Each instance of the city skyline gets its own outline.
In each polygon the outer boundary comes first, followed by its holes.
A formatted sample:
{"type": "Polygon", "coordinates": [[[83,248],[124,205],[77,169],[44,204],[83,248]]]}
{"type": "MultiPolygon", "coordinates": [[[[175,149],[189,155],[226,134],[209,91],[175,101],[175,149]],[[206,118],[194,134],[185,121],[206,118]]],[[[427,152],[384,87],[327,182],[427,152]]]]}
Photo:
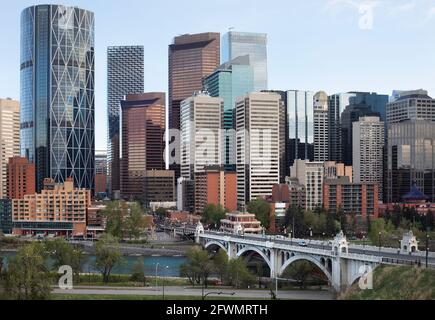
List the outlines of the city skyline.
{"type": "MultiPolygon", "coordinates": [[[[426,41],[435,22],[435,10],[429,0],[413,1],[367,1],[373,10],[373,23],[363,26],[358,8],[364,1],[318,0],[307,3],[275,1],[277,5],[262,7],[259,1],[254,1],[249,7],[243,2],[232,3],[233,10],[227,11],[229,1],[221,1],[212,18],[206,20],[198,18],[187,19],[182,28],[176,23],[169,23],[159,28],[159,33],[141,27],[137,22],[144,12],[148,12],[151,19],[159,19],[164,12],[167,16],[166,21],[177,21],[172,18],[185,7],[190,7],[189,15],[195,17],[208,8],[207,4],[189,1],[191,5],[171,3],[173,10],[165,11],[165,3],[142,3],[138,1],[129,1],[129,7],[111,0],[109,10],[106,1],[86,1],[80,0],[58,2],[65,5],[73,5],[95,12],[96,18],[96,149],[106,149],[107,122],[98,120],[107,119],[106,51],[108,46],[125,45],[151,45],[152,50],[145,51],[145,91],[158,91],[167,92],[167,47],[177,35],[186,33],[217,32],[224,34],[233,26],[235,31],[259,32],[268,34],[269,89],[289,90],[293,89],[314,91],[323,90],[329,94],[351,91],[374,91],[389,95],[394,89],[427,89],[432,96],[435,92],[435,87],[430,77],[435,71],[435,59],[431,58],[430,42],[426,41]],[[288,19],[274,19],[275,15],[282,12],[288,13],[288,19]],[[117,18],[129,13],[130,19],[117,23],[117,18]],[[401,50],[394,50],[401,41],[406,41],[407,46],[401,46],[401,50]],[[255,22],[260,15],[264,23],[260,26],[255,22]],[[419,52],[419,61],[414,61],[415,52],[419,52]],[[246,14],[240,17],[241,10],[245,10],[246,14]],[[129,10],[134,5],[138,10],[129,10]],[[109,31],[108,26],[115,27],[109,31]]],[[[4,4],[0,17],[9,28],[0,30],[2,49],[2,59],[0,69],[5,76],[0,81],[0,97],[9,97],[19,100],[19,53],[20,15],[22,10],[31,5],[45,2],[25,0],[4,4]]]]}

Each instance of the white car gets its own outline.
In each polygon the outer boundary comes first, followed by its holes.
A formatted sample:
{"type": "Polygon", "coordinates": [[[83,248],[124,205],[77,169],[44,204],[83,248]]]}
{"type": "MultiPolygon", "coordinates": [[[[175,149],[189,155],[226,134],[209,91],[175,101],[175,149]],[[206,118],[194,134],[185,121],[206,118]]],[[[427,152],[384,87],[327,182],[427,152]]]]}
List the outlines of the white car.
{"type": "Polygon", "coordinates": [[[299,240],[298,245],[302,247],[307,247],[307,243],[304,241],[300,241],[299,240]]]}

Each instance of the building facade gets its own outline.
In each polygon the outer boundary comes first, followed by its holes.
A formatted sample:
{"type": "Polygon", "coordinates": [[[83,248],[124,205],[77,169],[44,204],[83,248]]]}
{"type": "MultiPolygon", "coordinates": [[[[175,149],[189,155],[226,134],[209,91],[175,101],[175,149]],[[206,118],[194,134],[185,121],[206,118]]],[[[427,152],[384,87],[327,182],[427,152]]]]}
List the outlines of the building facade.
{"type": "Polygon", "coordinates": [[[341,210],[346,214],[354,214],[360,218],[360,221],[369,216],[377,218],[379,214],[379,188],[377,184],[369,183],[351,183],[348,177],[341,177],[337,179],[327,179],[324,181],[323,192],[323,205],[326,210],[336,213],[341,210]]]}
{"type": "Polygon", "coordinates": [[[309,91],[289,90],[287,93],[287,116],[288,130],[287,134],[288,144],[287,143],[288,152],[287,150],[288,167],[292,166],[295,160],[300,159],[313,161],[314,156],[313,152],[314,134],[313,136],[314,122],[314,93],[309,91]]]}
{"type": "Polygon", "coordinates": [[[421,90],[417,91],[403,91],[395,101],[388,103],[387,108],[387,121],[389,126],[407,120],[424,120],[435,121],[435,99],[433,99],[428,95],[427,91],[421,90]]]}
{"type": "Polygon", "coordinates": [[[236,158],[235,155],[235,142],[236,136],[234,128],[234,116],[235,104],[237,97],[245,94],[254,91],[254,73],[253,68],[250,64],[250,59],[248,54],[234,59],[222,65],[214,72],[203,80],[203,89],[212,97],[221,97],[224,101],[224,150],[224,163],[226,170],[235,171],[236,158]]]}
{"type": "Polygon", "coordinates": [[[21,15],[21,128],[20,136],[21,142],[21,156],[28,158],[36,166],[36,188],[39,192],[43,187],[44,178],[51,178],[60,183],[71,177],[78,188],[94,189],[94,152],[95,146],[94,117],[95,107],[94,92],[95,74],[94,52],[95,48],[94,33],[94,13],[79,8],[56,5],[39,5],[24,9],[21,15]]]}
{"type": "Polygon", "coordinates": [[[374,183],[378,185],[380,193],[379,199],[382,199],[383,177],[383,151],[385,139],[384,124],[379,117],[361,117],[358,122],[353,123],[353,181],[356,183],[374,183]]]}
{"type": "Polygon", "coordinates": [[[202,90],[202,85],[203,78],[213,73],[220,64],[220,33],[201,33],[203,34],[184,35],[175,37],[173,43],[169,47],[169,122],[170,128],[180,129],[180,108],[181,102],[191,96],[196,92],[202,90]]]}
{"type": "Polygon", "coordinates": [[[313,129],[314,151],[314,161],[319,162],[329,161],[329,153],[328,146],[329,136],[328,113],[328,95],[322,91],[314,94],[313,129]]]}
{"type": "Polygon", "coordinates": [[[98,194],[106,194],[106,196],[108,191],[107,180],[107,172],[108,174],[107,165],[107,151],[100,150],[96,150],[95,153],[95,193],[98,194]]]}
{"type": "Polygon", "coordinates": [[[261,222],[256,219],[255,214],[234,212],[232,213],[227,213],[225,219],[221,220],[221,227],[220,229],[222,232],[234,234],[260,234],[262,231],[261,222]]]}
{"type": "Polygon", "coordinates": [[[122,150],[121,173],[121,196],[125,199],[143,199],[145,182],[147,171],[152,170],[165,170],[164,150],[165,116],[165,93],[143,93],[141,94],[129,94],[121,101],[122,127],[122,150]]]}
{"type": "Polygon", "coordinates": [[[222,41],[222,61],[227,62],[241,56],[249,55],[250,62],[254,70],[254,91],[260,92],[260,91],[268,89],[268,75],[267,52],[267,34],[258,33],[240,32],[230,31],[223,36],[222,41]]]}
{"type": "Polygon", "coordinates": [[[73,180],[69,178],[62,184],[55,183],[53,179],[45,179],[44,184],[44,188],[41,193],[24,196],[24,199],[12,199],[13,233],[18,235],[29,234],[35,235],[40,233],[49,234],[54,234],[60,236],[86,236],[86,227],[87,211],[91,202],[91,194],[90,190],[75,188],[73,180]]]}
{"type": "Polygon", "coordinates": [[[138,94],[144,91],[144,46],[112,46],[107,48],[107,93],[108,129],[107,162],[109,190],[113,197],[117,198],[120,188],[120,133],[120,124],[121,102],[127,94],[138,94]]]}
{"type": "Polygon", "coordinates": [[[344,110],[350,103],[350,99],[356,95],[353,93],[339,93],[328,97],[328,133],[329,137],[328,142],[328,146],[329,160],[331,161],[342,162],[341,130],[341,115],[344,110]]]}
{"type": "Polygon", "coordinates": [[[311,162],[304,160],[296,160],[294,164],[291,168],[291,178],[296,178],[301,185],[305,186],[306,196],[305,210],[312,210],[316,208],[322,206],[322,188],[324,176],[324,162],[311,162]]]}
{"type": "Polygon", "coordinates": [[[181,104],[181,176],[185,178],[193,180],[195,173],[204,172],[206,166],[220,166],[223,161],[223,114],[224,104],[223,99],[211,97],[207,94],[202,92],[198,92],[193,96],[185,100],[181,104]]]}
{"type": "Polygon", "coordinates": [[[260,197],[271,196],[273,185],[280,183],[280,145],[282,145],[280,141],[284,136],[280,135],[281,129],[280,118],[282,107],[282,102],[280,94],[270,93],[251,93],[238,99],[236,105],[236,124],[237,138],[236,142],[237,158],[237,196],[239,209],[245,208],[247,203],[260,197]]]}
{"type": "Polygon", "coordinates": [[[9,162],[7,168],[7,198],[12,199],[22,199],[26,195],[30,195],[36,193],[35,186],[35,165],[29,162],[27,158],[19,157],[14,157],[9,159],[9,162]]]}
{"type": "Polygon", "coordinates": [[[407,194],[414,184],[428,197],[430,202],[435,203],[435,121],[425,120],[409,120],[398,123],[394,123],[389,126],[387,154],[387,188],[387,203],[398,203],[402,202],[402,197],[407,194]]]}
{"type": "Polygon", "coordinates": [[[0,199],[0,231],[4,234],[11,234],[12,232],[13,227],[12,218],[12,200],[8,199],[0,199]]]}
{"type": "Polygon", "coordinates": [[[10,158],[20,155],[20,103],[11,99],[0,99],[0,180],[0,199],[7,197],[7,169],[10,158]]]}
{"type": "Polygon", "coordinates": [[[194,213],[195,209],[195,184],[193,180],[181,177],[177,180],[177,211],[183,211],[191,213],[194,213]]]}
{"type": "Polygon", "coordinates": [[[152,203],[169,203],[175,201],[175,175],[174,171],[168,170],[148,170],[146,173],[144,193],[143,195],[144,199],[144,203],[148,206],[152,203]]]}
{"type": "Polygon", "coordinates": [[[205,172],[195,174],[195,214],[202,215],[206,206],[210,204],[219,205],[230,212],[237,210],[237,177],[235,172],[227,172],[221,167],[212,167],[206,168],[205,172]]]}

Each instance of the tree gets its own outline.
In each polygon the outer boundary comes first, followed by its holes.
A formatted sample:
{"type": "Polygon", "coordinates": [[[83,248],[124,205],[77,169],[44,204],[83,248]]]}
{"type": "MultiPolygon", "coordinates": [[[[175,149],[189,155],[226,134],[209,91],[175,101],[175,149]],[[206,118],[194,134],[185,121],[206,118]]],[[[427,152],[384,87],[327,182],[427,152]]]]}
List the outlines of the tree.
{"type": "Polygon", "coordinates": [[[46,257],[44,246],[40,243],[33,243],[19,249],[16,256],[8,261],[8,268],[5,277],[5,294],[9,299],[18,300],[45,300],[49,298],[51,290],[50,276],[44,262],[46,257]]]}
{"type": "Polygon", "coordinates": [[[209,257],[208,252],[197,247],[195,247],[188,250],[186,254],[187,262],[181,266],[180,271],[181,275],[188,278],[192,285],[198,284],[202,284],[207,288],[207,282],[209,277],[213,271],[215,266],[209,257]]]}
{"type": "Polygon", "coordinates": [[[227,280],[230,285],[237,287],[235,288],[245,287],[245,288],[255,283],[255,278],[253,274],[249,271],[245,262],[242,257],[237,259],[233,259],[229,261],[228,267],[227,280]]]}
{"type": "Polygon", "coordinates": [[[285,218],[285,223],[286,227],[292,229],[293,233],[292,237],[303,237],[305,232],[304,216],[302,208],[296,206],[292,206],[287,210],[285,218]]]}
{"type": "Polygon", "coordinates": [[[119,238],[117,239],[122,239],[124,235],[124,220],[126,203],[119,201],[114,201],[109,203],[105,209],[103,210],[102,214],[106,219],[106,231],[114,237],[119,238]]]}
{"type": "Polygon", "coordinates": [[[285,270],[283,274],[283,278],[292,279],[296,281],[301,288],[306,288],[307,280],[308,279],[310,275],[312,275],[316,268],[313,265],[313,264],[307,261],[303,260],[299,261],[297,261],[292,264],[285,270]]]}
{"type": "Polygon", "coordinates": [[[128,206],[128,214],[125,220],[125,230],[131,241],[132,238],[139,239],[144,232],[148,225],[146,219],[144,215],[144,211],[139,203],[134,203],[128,206]]]}
{"type": "Polygon", "coordinates": [[[74,274],[74,279],[79,279],[79,275],[81,271],[86,258],[82,250],[77,247],[76,248],[67,243],[64,239],[56,239],[52,241],[47,241],[45,244],[45,249],[50,256],[53,260],[53,268],[57,271],[61,266],[66,265],[71,266],[74,274]]]}
{"type": "Polygon", "coordinates": [[[167,210],[163,208],[158,208],[155,212],[157,216],[161,219],[164,219],[165,218],[167,214],[167,210]]]}
{"type": "Polygon", "coordinates": [[[271,210],[270,205],[267,201],[261,198],[257,198],[256,200],[252,201],[248,204],[248,212],[255,214],[257,220],[261,222],[262,226],[267,229],[269,229],[270,225],[270,214],[271,210]]]}
{"type": "Polygon", "coordinates": [[[144,287],[146,283],[146,281],[144,269],[145,268],[143,260],[141,260],[133,265],[132,270],[132,274],[130,278],[132,281],[139,282],[143,282],[144,287]]]}
{"type": "Polygon", "coordinates": [[[213,260],[215,273],[216,272],[219,276],[222,284],[227,271],[228,267],[228,257],[227,253],[223,250],[219,250],[216,255],[215,255],[213,260]]]}
{"type": "Polygon", "coordinates": [[[332,211],[328,213],[326,217],[326,233],[329,235],[336,234],[336,233],[338,230],[335,218],[335,215],[333,211],[332,211]]]}
{"type": "Polygon", "coordinates": [[[104,283],[108,283],[111,273],[114,267],[122,261],[122,255],[120,249],[118,240],[110,234],[104,234],[97,243],[95,247],[95,256],[96,254],[95,266],[100,272],[102,274],[104,283]]]}
{"type": "Polygon", "coordinates": [[[225,209],[220,205],[217,206],[213,204],[208,204],[204,209],[203,216],[203,220],[206,224],[213,225],[217,228],[220,228],[221,220],[225,218],[225,213],[226,215],[225,209]]]}

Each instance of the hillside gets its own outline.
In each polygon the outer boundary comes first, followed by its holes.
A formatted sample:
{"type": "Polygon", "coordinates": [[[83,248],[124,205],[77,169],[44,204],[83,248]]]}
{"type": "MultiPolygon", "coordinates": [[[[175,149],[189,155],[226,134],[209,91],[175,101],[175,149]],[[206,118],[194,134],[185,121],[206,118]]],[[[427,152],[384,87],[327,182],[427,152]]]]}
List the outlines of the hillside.
{"type": "Polygon", "coordinates": [[[338,298],[341,300],[435,300],[435,270],[431,269],[404,267],[388,266],[383,266],[376,269],[373,276],[373,290],[360,290],[357,283],[338,298]]]}

